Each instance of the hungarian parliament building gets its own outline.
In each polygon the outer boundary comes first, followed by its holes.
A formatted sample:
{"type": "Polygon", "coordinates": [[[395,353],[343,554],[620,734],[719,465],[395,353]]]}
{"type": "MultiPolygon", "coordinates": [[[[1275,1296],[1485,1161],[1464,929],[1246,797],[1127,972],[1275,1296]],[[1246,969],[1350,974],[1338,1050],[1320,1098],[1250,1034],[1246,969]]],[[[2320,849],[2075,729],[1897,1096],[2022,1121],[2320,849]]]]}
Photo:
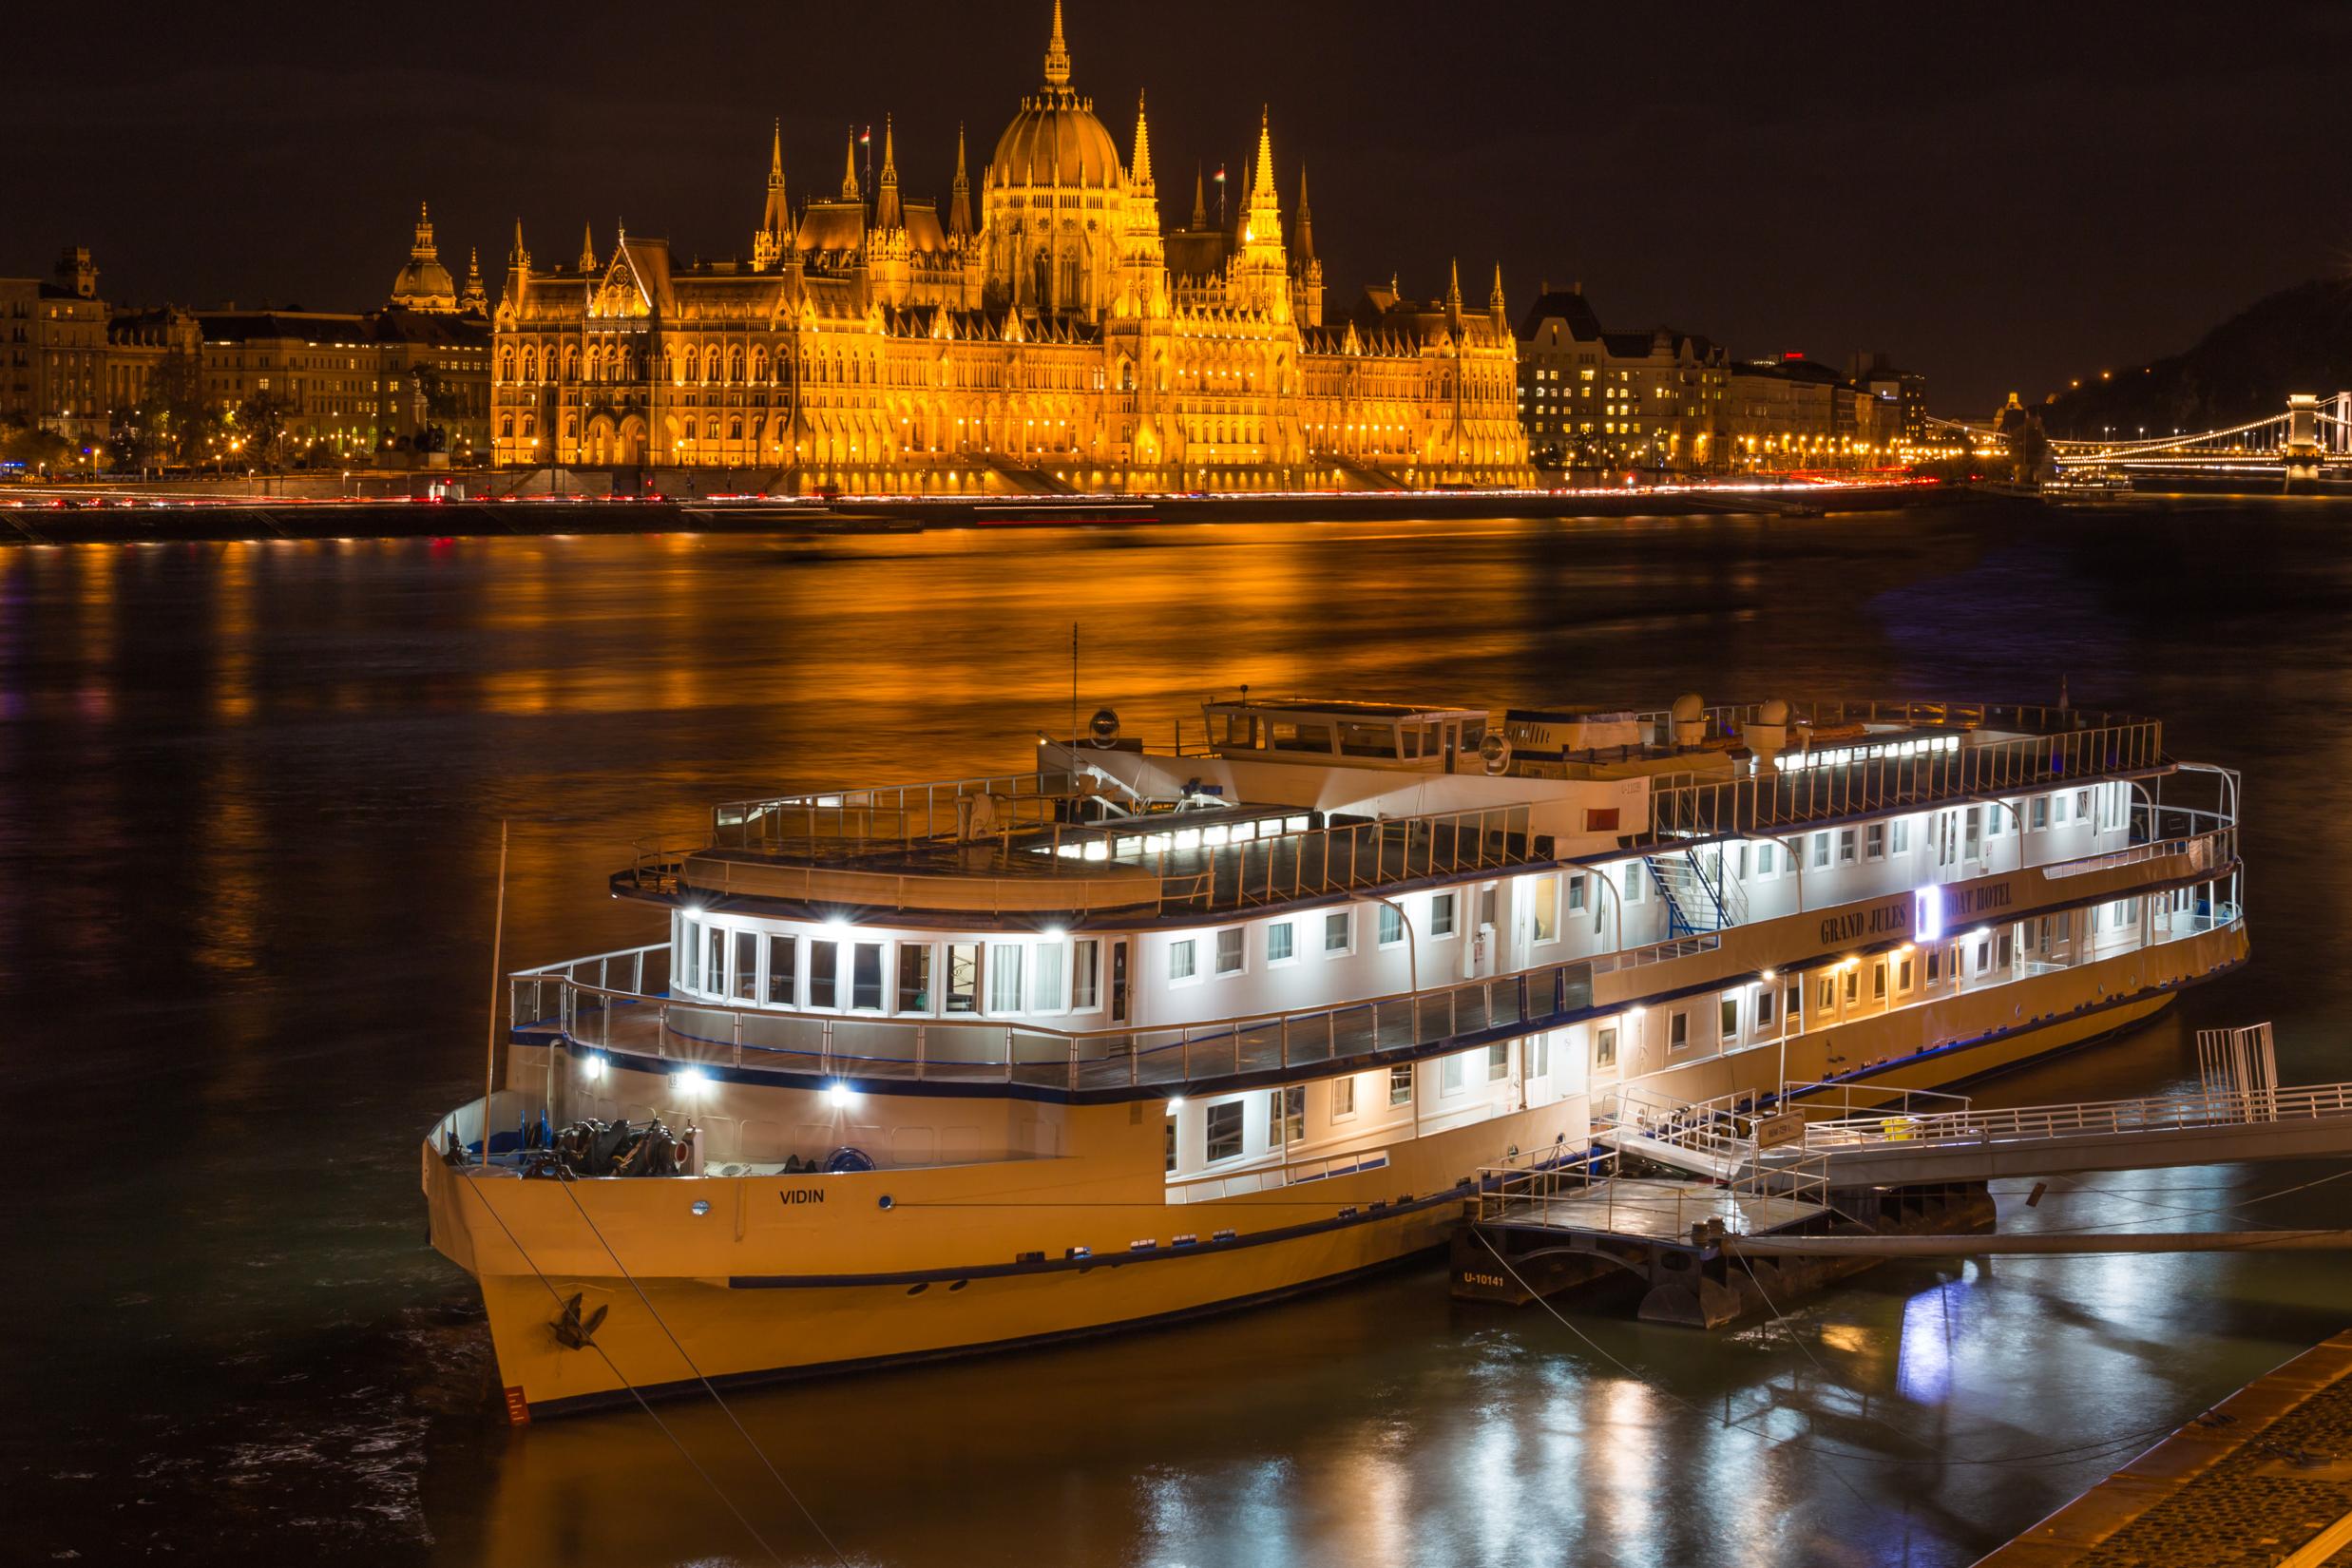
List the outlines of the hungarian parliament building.
{"type": "Polygon", "coordinates": [[[589,239],[574,266],[535,262],[518,231],[494,324],[491,432],[502,466],[694,470],[694,488],[952,494],[1059,488],[1139,491],[1408,488],[1524,482],[1529,446],[1519,417],[1517,349],[1498,271],[1484,305],[1465,308],[1458,265],[1442,299],[1406,300],[1393,284],[1370,288],[1351,310],[1328,314],[1303,171],[1288,230],[1278,199],[1271,130],[1263,119],[1246,199],[1231,225],[1212,220],[1196,179],[1188,225],[1163,231],[1143,105],[1127,159],[1076,89],[1057,0],[1041,89],[1024,98],[972,187],[961,135],[947,205],[904,198],[889,127],[870,192],[860,182],[854,140],[837,197],[790,204],[779,128],[772,147],[764,211],[745,259],[686,263],[662,240],[621,234],[602,258],[589,239]]]}

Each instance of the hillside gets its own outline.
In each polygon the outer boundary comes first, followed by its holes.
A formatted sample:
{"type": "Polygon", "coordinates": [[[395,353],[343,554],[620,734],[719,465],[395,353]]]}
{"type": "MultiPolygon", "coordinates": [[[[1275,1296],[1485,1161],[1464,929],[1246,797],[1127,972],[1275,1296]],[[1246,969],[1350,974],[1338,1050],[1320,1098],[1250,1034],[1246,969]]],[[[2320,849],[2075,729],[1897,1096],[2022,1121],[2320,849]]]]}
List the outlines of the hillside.
{"type": "Polygon", "coordinates": [[[2223,428],[2283,411],[2289,392],[2329,394],[2352,388],[2352,280],[2312,280],[2267,296],[2216,328],[2191,349],[2145,366],[2117,367],[2113,380],[2062,392],[2041,408],[2045,429],[2054,437],[2095,437],[2108,426],[2119,434],[2223,428]]]}

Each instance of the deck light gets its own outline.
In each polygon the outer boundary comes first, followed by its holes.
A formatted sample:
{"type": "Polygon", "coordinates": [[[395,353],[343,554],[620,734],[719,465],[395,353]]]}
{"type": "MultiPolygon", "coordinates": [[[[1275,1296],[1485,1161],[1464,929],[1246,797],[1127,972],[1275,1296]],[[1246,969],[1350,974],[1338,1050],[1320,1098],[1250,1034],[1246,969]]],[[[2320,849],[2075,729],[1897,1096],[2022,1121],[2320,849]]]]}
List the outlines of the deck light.
{"type": "Polygon", "coordinates": [[[846,1083],[837,1081],[830,1085],[827,1091],[827,1098],[831,1105],[838,1109],[846,1109],[851,1105],[854,1098],[852,1090],[846,1083]]]}
{"type": "Polygon", "coordinates": [[[1184,1103],[1183,1098],[1179,1096],[1169,1099],[1166,1104],[1167,1114],[1174,1115],[1180,1111],[1184,1103]]]}
{"type": "Polygon", "coordinates": [[[1067,935],[1066,930],[1062,927],[1057,926],[1045,927],[1042,933],[1043,940],[1050,942],[1060,942],[1067,935]]]}
{"type": "Polygon", "coordinates": [[[675,1080],[678,1087],[682,1093],[698,1098],[708,1088],[710,1080],[701,1070],[689,1068],[678,1074],[675,1080]]]}
{"type": "Polygon", "coordinates": [[[851,923],[846,917],[834,916],[825,922],[824,928],[828,934],[836,937],[844,935],[850,931],[851,923]]]}
{"type": "Polygon", "coordinates": [[[605,1059],[600,1056],[591,1055],[584,1059],[584,1068],[586,1076],[592,1080],[602,1080],[605,1073],[607,1064],[605,1059]]]}
{"type": "Polygon", "coordinates": [[[689,919],[698,920],[702,918],[706,911],[701,906],[689,906],[684,908],[683,913],[689,919]]]}

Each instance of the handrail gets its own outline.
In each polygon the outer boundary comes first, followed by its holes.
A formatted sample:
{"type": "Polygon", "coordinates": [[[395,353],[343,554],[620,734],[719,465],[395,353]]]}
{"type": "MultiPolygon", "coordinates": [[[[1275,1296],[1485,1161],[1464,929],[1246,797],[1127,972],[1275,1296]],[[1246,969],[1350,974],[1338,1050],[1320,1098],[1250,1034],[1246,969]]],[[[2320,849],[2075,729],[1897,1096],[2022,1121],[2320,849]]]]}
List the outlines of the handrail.
{"type": "Polygon", "coordinates": [[[2161,722],[2135,722],[1977,745],[1923,746],[1899,741],[1824,747],[1813,753],[1781,753],[1772,767],[1742,778],[1685,781],[1653,789],[1651,841],[1739,836],[1769,829],[1915,804],[2098,777],[2165,766],[2161,722]]]}
{"type": "MultiPolygon", "coordinates": [[[[657,1055],[667,1055],[670,1033],[692,1044],[752,1051],[817,1057],[824,1071],[850,1070],[858,1061],[910,1067],[918,1077],[979,1074],[1011,1079],[1019,1067],[1037,1080],[1052,1062],[1073,1087],[1082,1072],[1124,1061],[1130,1085],[1143,1080],[1142,1062],[1177,1051],[1184,1082],[1200,1071],[1222,1072],[1281,1068],[1426,1046],[1453,1038],[1510,1027],[1528,1034],[1594,1006],[1593,982],[1598,975],[1715,950],[1721,939],[1713,933],[1585,958],[1561,960],[1453,985],[1177,1023],[1067,1031],[1043,1023],[977,1017],[958,1019],[772,1008],[730,999],[674,996],[648,983],[648,957],[666,969],[672,950],[667,943],[556,963],[509,974],[514,1025],[557,1020],[585,1045],[612,1046],[614,1017],[651,1008],[660,1021],[653,1042],[657,1055]],[[672,1011],[714,1020],[722,1037],[669,1027],[672,1011]],[[858,1043],[895,1044],[899,1054],[870,1056],[844,1049],[835,1036],[858,1043]],[[967,1042],[984,1036],[1002,1044],[1003,1056],[973,1054],[967,1042]],[[601,1031],[581,1035],[574,1024],[599,1017],[601,1031]],[[616,966],[627,965],[628,984],[615,984],[616,966]]],[[[2234,906],[2217,906],[2207,930],[2237,918],[2234,906]]]]}
{"type": "Polygon", "coordinates": [[[2128,1100],[1917,1115],[1897,1112],[1809,1123],[1807,1129],[1806,1149],[1834,1151],[1882,1147],[1960,1143],[2264,1123],[2325,1116],[2352,1116],[2352,1082],[2273,1089],[2215,1089],[2128,1100]]]}

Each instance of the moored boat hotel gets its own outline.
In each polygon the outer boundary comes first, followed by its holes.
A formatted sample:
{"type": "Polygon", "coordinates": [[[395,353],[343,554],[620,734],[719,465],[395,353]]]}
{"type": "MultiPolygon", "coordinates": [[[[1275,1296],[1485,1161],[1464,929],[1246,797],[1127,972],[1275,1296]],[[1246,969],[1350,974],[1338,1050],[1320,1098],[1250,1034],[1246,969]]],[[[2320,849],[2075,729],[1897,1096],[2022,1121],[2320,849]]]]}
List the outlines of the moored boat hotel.
{"type": "Polygon", "coordinates": [[[433,1128],[422,1162],[434,1244],[481,1282],[510,1410],[517,1419],[674,1386],[864,1367],[1163,1322],[1337,1282],[1445,1242],[1481,1169],[1582,1157],[1597,1100],[1631,1089],[1662,1103],[1940,1086],[2128,1028],[2247,957],[2234,772],[2170,755],[2160,721],[2059,707],[1856,700],[1543,711],[1242,697],[1146,746],[1105,713],[1073,741],[1039,739],[1027,769],[997,777],[855,788],[718,806],[695,844],[646,847],[610,886],[668,916],[666,941],[516,974],[503,1086],[433,1128]]]}

